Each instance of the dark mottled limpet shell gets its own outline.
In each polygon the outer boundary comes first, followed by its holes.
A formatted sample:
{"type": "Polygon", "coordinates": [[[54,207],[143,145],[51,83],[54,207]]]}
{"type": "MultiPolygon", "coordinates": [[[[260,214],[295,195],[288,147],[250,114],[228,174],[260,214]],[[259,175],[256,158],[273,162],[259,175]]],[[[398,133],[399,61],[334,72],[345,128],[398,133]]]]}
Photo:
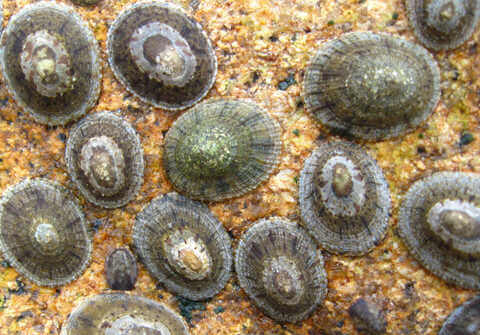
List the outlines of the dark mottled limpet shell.
{"type": "Polygon", "coordinates": [[[439,335],[476,335],[480,334],[480,296],[476,296],[459,307],[454,310],[447,319],[440,330],[439,335]]]}
{"type": "Polygon", "coordinates": [[[123,206],[134,198],[143,183],[143,174],[144,168],[143,151],[138,135],[132,126],[126,121],[110,112],[99,112],[88,116],[73,127],[69,134],[66,146],[65,159],[70,176],[87,200],[101,207],[112,208],[123,206]]]}
{"type": "Polygon", "coordinates": [[[217,61],[210,42],[202,28],[194,19],[190,17],[179,7],[171,3],[153,2],[142,2],[131,5],[120,14],[109,29],[107,44],[110,65],[117,79],[131,92],[144,101],[158,107],[170,110],[184,109],[191,106],[204,97],[213,85],[215,80],[217,69],[217,61]]]}
{"type": "Polygon", "coordinates": [[[232,260],[230,238],[222,225],[204,204],[190,200],[176,193],[169,193],[155,199],[144,209],[137,216],[133,230],[133,241],[139,255],[149,272],[169,290],[192,300],[202,300],[214,296],[223,288],[230,277],[232,260]]]}
{"type": "Polygon", "coordinates": [[[415,34],[422,44],[431,49],[437,50],[454,49],[462,44],[471,37],[477,25],[480,15],[480,0],[406,0],[407,11],[410,23],[413,28],[415,34]]]}
{"type": "Polygon", "coordinates": [[[297,225],[287,220],[279,218],[271,218],[267,220],[263,219],[254,224],[242,237],[237,248],[235,262],[236,271],[240,285],[254,302],[259,307],[270,317],[278,321],[296,322],[304,319],[324,300],[327,290],[327,280],[322,256],[313,240],[297,225]]]}
{"type": "Polygon", "coordinates": [[[353,32],[324,43],[313,58],[306,72],[304,86],[306,107],[313,117],[322,124],[346,134],[368,140],[378,140],[398,136],[416,127],[432,113],[440,97],[440,76],[438,67],[433,57],[423,47],[390,35],[367,32],[353,32]]]}
{"type": "Polygon", "coordinates": [[[373,159],[359,146],[349,142],[338,141],[322,143],[305,162],[300,175],[299,190],[299,200],[302,219],[309,231],[323,248],[334,253],[354,255],[360,255],[369,251],[381,242],[386,233],[391,205],[388,185],[381,170],[373,159]]]}
{"type": "Polygon", "coordinates": [[[80,117],[96,104],[100,92],[101,70],[97,43],[92,33],[80,17],[71,7],[51,1],[41,1],[26,6],[11,18],[1,37],[0,59],[3,75],[6,81],[9,91],[19,105],[33,116],[36,121],[50,125],[64,124],[80,117]]]}
{"type": "Polygon", "coordinates": [[[108,286],[114,290],[131,290],[134,288],[136,280],[137,280],[138,272],[136,260],[133,254],[127,248],[118,248],[110,252],[105,261],[105,273],[108,286]]]}
{"type": "Polygon", "coordinates": [[[0,201],[0,249],[7,261],[20,273],[38,285],[43,286],[59,286],[69,283],[77,278],[84,272],[90,261],[92,249],[92,242],[87,230],[86,220],[82,211],[76,201],[64,187],[43,179],[27,179],[9,188],[3,195],[0,201]]]}
{"type": "Polygon", "coordinates": [[[434,274],[451,284],[470,289],[480,290],[480,176],[472,173],[452,172],[439,172],[416,182],[411,186],[404,198],[399,211],[399,232],[410,252],[420,263],[434,274]]]}
{"type": "Polygon", "coordinates": [[[355,327],[361,334],[378,335],[385,334],[386,332],[387,322],[384,313],[373,303],[362,298],[359,298],[351,305],[348,311],[353,321],[355,327]]]}
{"type": "Polygon", "coordinates": [[[102,294],[87,298],[72,311],[68,318],[62,326],[61,335],[123,335],[138,334],[161,335],[188,335],[189,333],[187,325],[181,317],[165,305],[159,302],[139,296],[129,295],[122,293],[112,293],[110,294],[102,294]]]}
{"type": "Polygon", "coordinates": [[[97,4],[100,0],[72,0],[72,2],[78,5],[87,6],[89,6],[97,4]]]}

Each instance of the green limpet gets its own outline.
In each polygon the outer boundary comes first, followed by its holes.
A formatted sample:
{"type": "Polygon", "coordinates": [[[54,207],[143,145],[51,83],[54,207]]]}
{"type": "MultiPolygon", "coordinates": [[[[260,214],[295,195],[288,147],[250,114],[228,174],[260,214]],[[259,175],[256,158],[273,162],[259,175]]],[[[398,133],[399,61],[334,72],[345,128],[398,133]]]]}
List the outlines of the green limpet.
{"type": "Polygon", "coordinates": [[[2,35],[0,50],[0,61],[7,86],[11,94],[20,106],[31,114],[37,122],[52,125],[62,125],[79,118],[95,105],[98,99],[100,91],[101,71],[97,43],[92,33],[87,26],[73,9],[67,6],[50,1],[41,1],[26,6],[11,18],[2,35]]]}
{"type": "Polygon", "coordinates": [[[277,123],[264,111],[254,103],[240,100],[218,100],[206,101],[196,106],[178,118],[166,135],[163,160],[165,169],[169,179],[177,190],[194,199],[217,201],[242,195],[255,188],[268,177],[277,165],[281,148],[280,129],[277,123]]]}
{"type": "Polygon", "coordinates": [[[305,76],[304,91],[307,109],[316,120],[329,127],[358,138],[369,140],[378,140],[398,136],[413,129],[428,118],[436,106],[440,96],[440,76],[438,66],[429,52],[420,46],[390,35],[367,32],[353,32],[324,43],[313,58],[305,76]]]}
{"type": "Polygon", "coordinates": [[[438,335],[476,335],[480,334],[480,296],[477,296],[466,302],[452,312],[443,325],[438,335]]]}
{"type": "Polygon", "coordinates": [[[69,283],[77,278],[84,272],[90,261],[92,249],[92,242],[87,230],[85,217],[80,207],[68,191],[62,186],[43,179],[27,179],[9,188],[3,195],[0,201],[0,250],[7,261],[20,273],[38,285],[43,286],[59,286],[69,283]]]}

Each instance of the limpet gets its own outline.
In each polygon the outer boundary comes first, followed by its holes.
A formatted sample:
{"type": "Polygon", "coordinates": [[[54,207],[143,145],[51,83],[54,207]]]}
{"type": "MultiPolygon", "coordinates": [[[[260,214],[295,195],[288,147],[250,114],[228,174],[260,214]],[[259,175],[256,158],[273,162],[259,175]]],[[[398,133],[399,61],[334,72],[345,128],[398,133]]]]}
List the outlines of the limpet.
{"type": "Polygon", "coordinates": [[[131,290],[134,288],[136,280],[137,280],[138,272],[136,260],[133,254],[127,248],[117,248],[108,254],[105,261],[105,273],[108,286],[114,290],[131,290]]]}
{"type": "Polygon", "coordinates": [[[349,314],[353,320],[355,328],[362,334],[379,335],[386,333],[387,322],[384,313],[380,310],[378,306],[373,303],[362,298],[359,298],[352,304],[348,310],[349,314]]]}
{"type": "Polygon", "coordinates": [[[447,319],[440,330],[439,335],[476,335],[480,334],[480,296],[476,296],[459,307],[454,310],[447,319]]]}

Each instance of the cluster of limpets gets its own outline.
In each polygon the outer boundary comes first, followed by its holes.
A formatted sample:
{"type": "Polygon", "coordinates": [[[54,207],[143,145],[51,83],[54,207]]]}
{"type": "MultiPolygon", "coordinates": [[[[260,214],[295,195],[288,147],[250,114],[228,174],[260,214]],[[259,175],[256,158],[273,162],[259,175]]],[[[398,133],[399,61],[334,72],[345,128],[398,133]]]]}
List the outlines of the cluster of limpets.
{"type": "MultiPolygon", "coordinates": [[[[241,196],[252,190],[269,177],[279,163],[282,146],[280,125],[252,100],[212,99],[199,103],[178,117],[167,133],[163,148],[163,169],[176,191],[154,198],[136,217],[132,236],[136,257],[126,246],[111,251],[104,262],[107,285],[113,290],[133,290],[138,274],[136,255],[155,279],[177,295],[193,300],[209,299],[223,289],[231,275],[233,262],[240,286],[265,314],[280,322],[298,322],[309,316],[323,301],[327,293],[327,277],[320,248],[333,253],[357,256],[370,252],[386,236],[391,206],[389,187],[381,169],[360,145],[342,140],[321,143],[304,163],[299,182],[300,224],[278,217],[258,220],[240,238],[234,257],[228,232],[203,201],[213,202],[241,196]]],[[[397,137],[416,128],[432,114],[441,96],[439,69],[432,55],[424,47],[390,35],[355,31],[325,42],[313,57],[305,75],[304,90],[306,108],[315,120],[349,138],[371,141],[397,137]]],[[[1,38],[0,62],[7,87],[16,102],[38,122],[50,125],[64,125],[80,118],[95,106],[100,93],[101,74],[98,45],[89,29],[72,8],[50,1],[41,1],[27,6],[12,16],[1,38]]],[[[159,2],[140,2],[125,8],[109,28],[107,43],[108,60],[116,78],[125,88],[147,104],[169,110],[187,109],[203,99],[215,82],[218,62],[209,39],[199,24],[176,5],[159,2]]],[[[0,201],[0,252],[21,274],[40,286],[62,286],[78,278],[88,267],[92,251],[92,237],[80,206],[65,187],[44,179],[27,179],[5,191],[0,201]]],[[[415,182],[405,196],[399,212],[399,232],[413,256],[436,276],[461,287],[480,290],[480,175],[458,172],[441,172],[415,182]]],[[[68,173],[81,194],[94,205],[105,208],[120,208],[135,198],[144,180],[144,161],[141,140],[133,127],[114,112],[101,111],[88,115],[71,127],[64,155],[68,173]]],[[[188,334],[188,328],[182,319],[161,303],[124,293],[109,293],[88,298],[69,315],[61,334],[188,334]]],[[[456,48],[473,34],[480,14],[479,0],[406,0],[412,28],[422,44],[433,50],[456,48]]],[[[480,305],[477,297],[453,313],[442,329],[441,334],[478,334],[480,327],[480,305]]],[[[359,298],[349,310],[350,315],[364,325],[356,328],[375,334],[386,332],[386,323],[377,307],[359,298]]],[[[94,5],[96,0],[77,1],[81,5],[94,5]]]]}

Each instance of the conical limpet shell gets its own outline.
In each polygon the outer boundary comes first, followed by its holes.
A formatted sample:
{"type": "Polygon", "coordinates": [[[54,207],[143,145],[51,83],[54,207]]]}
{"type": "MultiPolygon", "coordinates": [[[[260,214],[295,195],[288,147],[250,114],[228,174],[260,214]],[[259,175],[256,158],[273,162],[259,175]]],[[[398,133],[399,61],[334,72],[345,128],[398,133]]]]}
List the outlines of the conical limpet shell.
{"type": "Polygon", "coordinates": [[[380,243],[386,233],[391,205],[388,185],[381,170],[373,159],[360,147],[352,143],[339,141],[322,143],[304,163],[304,167],[300,174],[299,199],[302,219],[309,231],[321,246],[331,252],[336,253],[354,255],[364,254],[380,243]]]}
{"type": "Polygon", "coordinates": [[[436,275],[449,283],[471,289],[480,289],[480,177],[476,174],[456,172],[439,172],[416,182],[412,185],[403,200],[399,213],[399,232],[409,250],[420,263],[436,275]]]}
{"type": "Polygon", "coordinates": [[[110,64],[118,80],[131,92],[142,100],[155,106],[170,110],[184,109],[191,106],[204,97],[213,85],[217,70],[217,61],[209,40],[202,28],[194,19],[186,15],[181,8],[170,3],[154,2],[140,2],[129,7],[120,14],[109,29],[107,44],[110,64]]]}
{"type": "Polygon", "coordinates": [[[261,219],[251,227],[242,237],[236,250],[235,266],[239,282],[241,286],[252,300],[269,316],[278,321],[296,322],[305,318],[325,299],[327,281],[323,259],[314,242],[304,231],[292,222],[279,218],[272,218],[268,220],[261,219]]]}
{"type": "Polygon", "coordinates": [[[254,103],[241,100],[226,100],[216,99],[207,101],[197,105],[177,119],[166,135],[163,162],[169,179],[177,190],[195,199],[217,201],[242,195],[258,186],[262,181],[266,179],[278,163],[278,157],[281,151],[280,129],[277,123],[264,111],[254,103]]]}
{"type": "Polygon", "coordinates": [[[105,273],[108,286],[114,290],[133,290],[138,274],[138,270],[136,260],[133,254],[127,248],[117,248],[108,254],[105,261],[105,273]]]}
{"type": "Polygon", "coordinates": [[[7,261],[20,273],[40,286],[61,286],[74,280],[83,273],[90,261],[92,248],[92,242],[87,230],[85,217],[81,209],[71,195],[64,187],[43,179],[28,179],[9,188],[3,195],[0,201],[0,249],[7,261]]]}
{"type": "Polygon", "coordinates": [[[398,136],[416,127],[430,115],[437,104],[440,96],[440,76],[438,67],[432,56],[422,47],[402,39],[385,34],[376,34],[369,32],[347,33],[323,44],[313,58],[306,72],[304,86],[306,107],[315,119],[325,125],[356,137],[371,140],[378,140],[398,136]]]}
{"type": "Polygon", "coordinates": [[[459,307],[454,310],[450,315],[443,325],[438,335],[476,335],[480,334],[480,296],[476,296],[459,307]]]}
{"type": "Polygon", "coordinates": [[[190,200],[176,193],[170,193],[155,199],[137,216],[133,231],[133,241],[143,262],[152,275],[170,290],[180,295],[193,300],[201,300],[211,297],[216,294],[224,287],[230,276],[232,259],[230,238],[221,224],[213,215],[207,207],[201,203],[190,200]]]}
{"type": "Polygon", "coordinates": [[[88,110],[96,104],[100,92],[101,70],[99,60],[97,43],[92,33],[87,26],[72,8],[50,1],[42,1],[26,6],[12,17],[2,35],[0,51],[0,60],[4,77],[10,92],[19,105],[31,114],[38,122],[50,125],[64,124],[80,117],[88,110]]]}

